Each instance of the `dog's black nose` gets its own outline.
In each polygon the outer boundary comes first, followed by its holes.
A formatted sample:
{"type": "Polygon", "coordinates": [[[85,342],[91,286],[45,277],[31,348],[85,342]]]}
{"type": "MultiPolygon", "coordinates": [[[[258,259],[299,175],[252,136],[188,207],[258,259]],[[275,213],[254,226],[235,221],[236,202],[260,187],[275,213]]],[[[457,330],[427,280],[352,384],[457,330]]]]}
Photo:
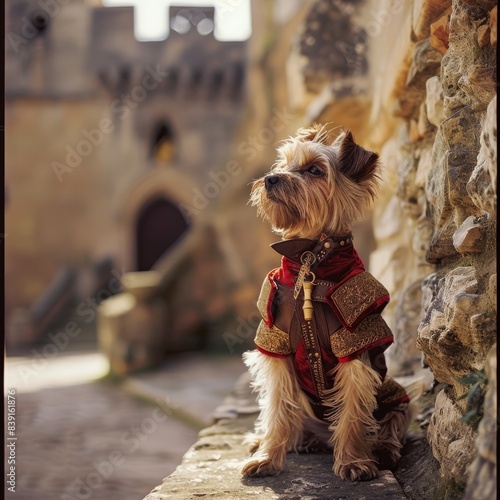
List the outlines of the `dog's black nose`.
{"type": "Polygon", "coordinates": [[[267,189],[270,189],[279,182],[279,176],[275,175],[269,175],[264,178],[266,190],[267,189]]]}

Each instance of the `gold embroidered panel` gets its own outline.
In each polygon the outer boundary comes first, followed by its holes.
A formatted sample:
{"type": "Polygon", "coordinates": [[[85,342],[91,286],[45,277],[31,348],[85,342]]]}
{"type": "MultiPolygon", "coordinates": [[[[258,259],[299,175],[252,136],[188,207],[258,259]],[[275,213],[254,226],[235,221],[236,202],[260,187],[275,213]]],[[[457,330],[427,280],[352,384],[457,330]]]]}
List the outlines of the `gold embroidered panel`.
{"type": "Polygon", "coordinates": [[[378,314],[372,314],[363,319],[354,332],[350,332],[347,328],[343,327],[330,335],[330,340],[332,351],[337,358],[344,358],[349,356],[364,348],[369,346],[385,338],[392,336],[392,332],[382,317],[378,314]]]}
{"type": "Polygon", "coordinates": [[[389,293],[385,287],[375,278],[369,272],[365,271],[354,276],[334,291],[330,297],[332,301],[344,319],[346,324],[350,326],[354,324],[359,317],[376,301],[389,293]]]}
{"type": "Polygon", "coordinates": [[[262,320],[257,329],[255,340],[255,344],[262,349],[274,354],[284,355],[288,355],[292,353],[292,351],[289,340],[289,335],[275,326],[269,328],[262,320]]]}
{"type": "Polygon", "coordinates": [[[273,289],[268,277],[266,276],[262,285],[260,294],[257,303],[257,307],[261,315],[265,322],[269,322],[268,307],[269,298],[272,290],[273,289]]]}

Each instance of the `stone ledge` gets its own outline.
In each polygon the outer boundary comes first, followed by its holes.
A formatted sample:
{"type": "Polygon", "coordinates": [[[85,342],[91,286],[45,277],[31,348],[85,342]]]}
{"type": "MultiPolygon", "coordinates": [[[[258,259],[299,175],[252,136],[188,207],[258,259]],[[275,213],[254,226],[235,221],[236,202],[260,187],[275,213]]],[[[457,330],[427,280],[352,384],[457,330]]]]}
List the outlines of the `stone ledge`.
{"type": "Polygon", "coordinates": [[[248,446],[243,444],[244,434],[252,429],[257,414],[247,412],[245,407],[240,412],[236,406],[232,413],[227,411],[227,402],[224,406],[226,416],[219,419],[216,423],[200,432],[199,439],[188,451],[174,473],[165,479],[162,485],[155,488],[144,500],[186,500],[201,497],[227,499],[235,500],[258,496],[263,499],[329,499],[403,500],[407,499],[391,471],[380,471],[378,477],[372,481],[353,483],[340,479],[333,474],[331,453],[298,454],[289,453],[287,459],[287,470],[278,476],[263,478],[244,479],[240,472],[242,465],[249,456],[248,446]]]}

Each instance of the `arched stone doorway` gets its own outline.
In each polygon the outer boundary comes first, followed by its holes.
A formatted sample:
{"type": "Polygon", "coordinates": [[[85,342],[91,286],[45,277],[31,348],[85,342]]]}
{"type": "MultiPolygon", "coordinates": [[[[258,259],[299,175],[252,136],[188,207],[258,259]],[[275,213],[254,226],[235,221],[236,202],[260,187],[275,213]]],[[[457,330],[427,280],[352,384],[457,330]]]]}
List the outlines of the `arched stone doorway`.
{"type": "Polygon", "coordinates": [[[158,260],[185,232],[189,226],[188,222],[180,209],[176,204],[164,197],[157,197],[145,204],[138,216],[136,226],[136,271],[149,271],[158,260]]]}

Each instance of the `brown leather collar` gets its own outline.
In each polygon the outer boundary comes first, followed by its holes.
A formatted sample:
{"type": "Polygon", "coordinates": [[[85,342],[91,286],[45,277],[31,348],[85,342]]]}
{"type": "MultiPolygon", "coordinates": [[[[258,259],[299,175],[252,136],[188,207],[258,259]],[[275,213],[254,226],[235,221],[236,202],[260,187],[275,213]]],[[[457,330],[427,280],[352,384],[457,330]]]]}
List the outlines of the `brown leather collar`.
{"type": "Polygon", "coordinates": [[[351,233],[341,236],[330,236],[318,241],[303,238],[299,238],[282,241],[271,244],[271,247],[280,254],[299,264],[301,263],[301,257],[303,253],[308,251],[313,253],[316,259],[314,263],[311,267],[312,270],[317,267],[320,263],[324,261],[338,248],[342,248],[352,244],[353,237],[351,233]]]}

